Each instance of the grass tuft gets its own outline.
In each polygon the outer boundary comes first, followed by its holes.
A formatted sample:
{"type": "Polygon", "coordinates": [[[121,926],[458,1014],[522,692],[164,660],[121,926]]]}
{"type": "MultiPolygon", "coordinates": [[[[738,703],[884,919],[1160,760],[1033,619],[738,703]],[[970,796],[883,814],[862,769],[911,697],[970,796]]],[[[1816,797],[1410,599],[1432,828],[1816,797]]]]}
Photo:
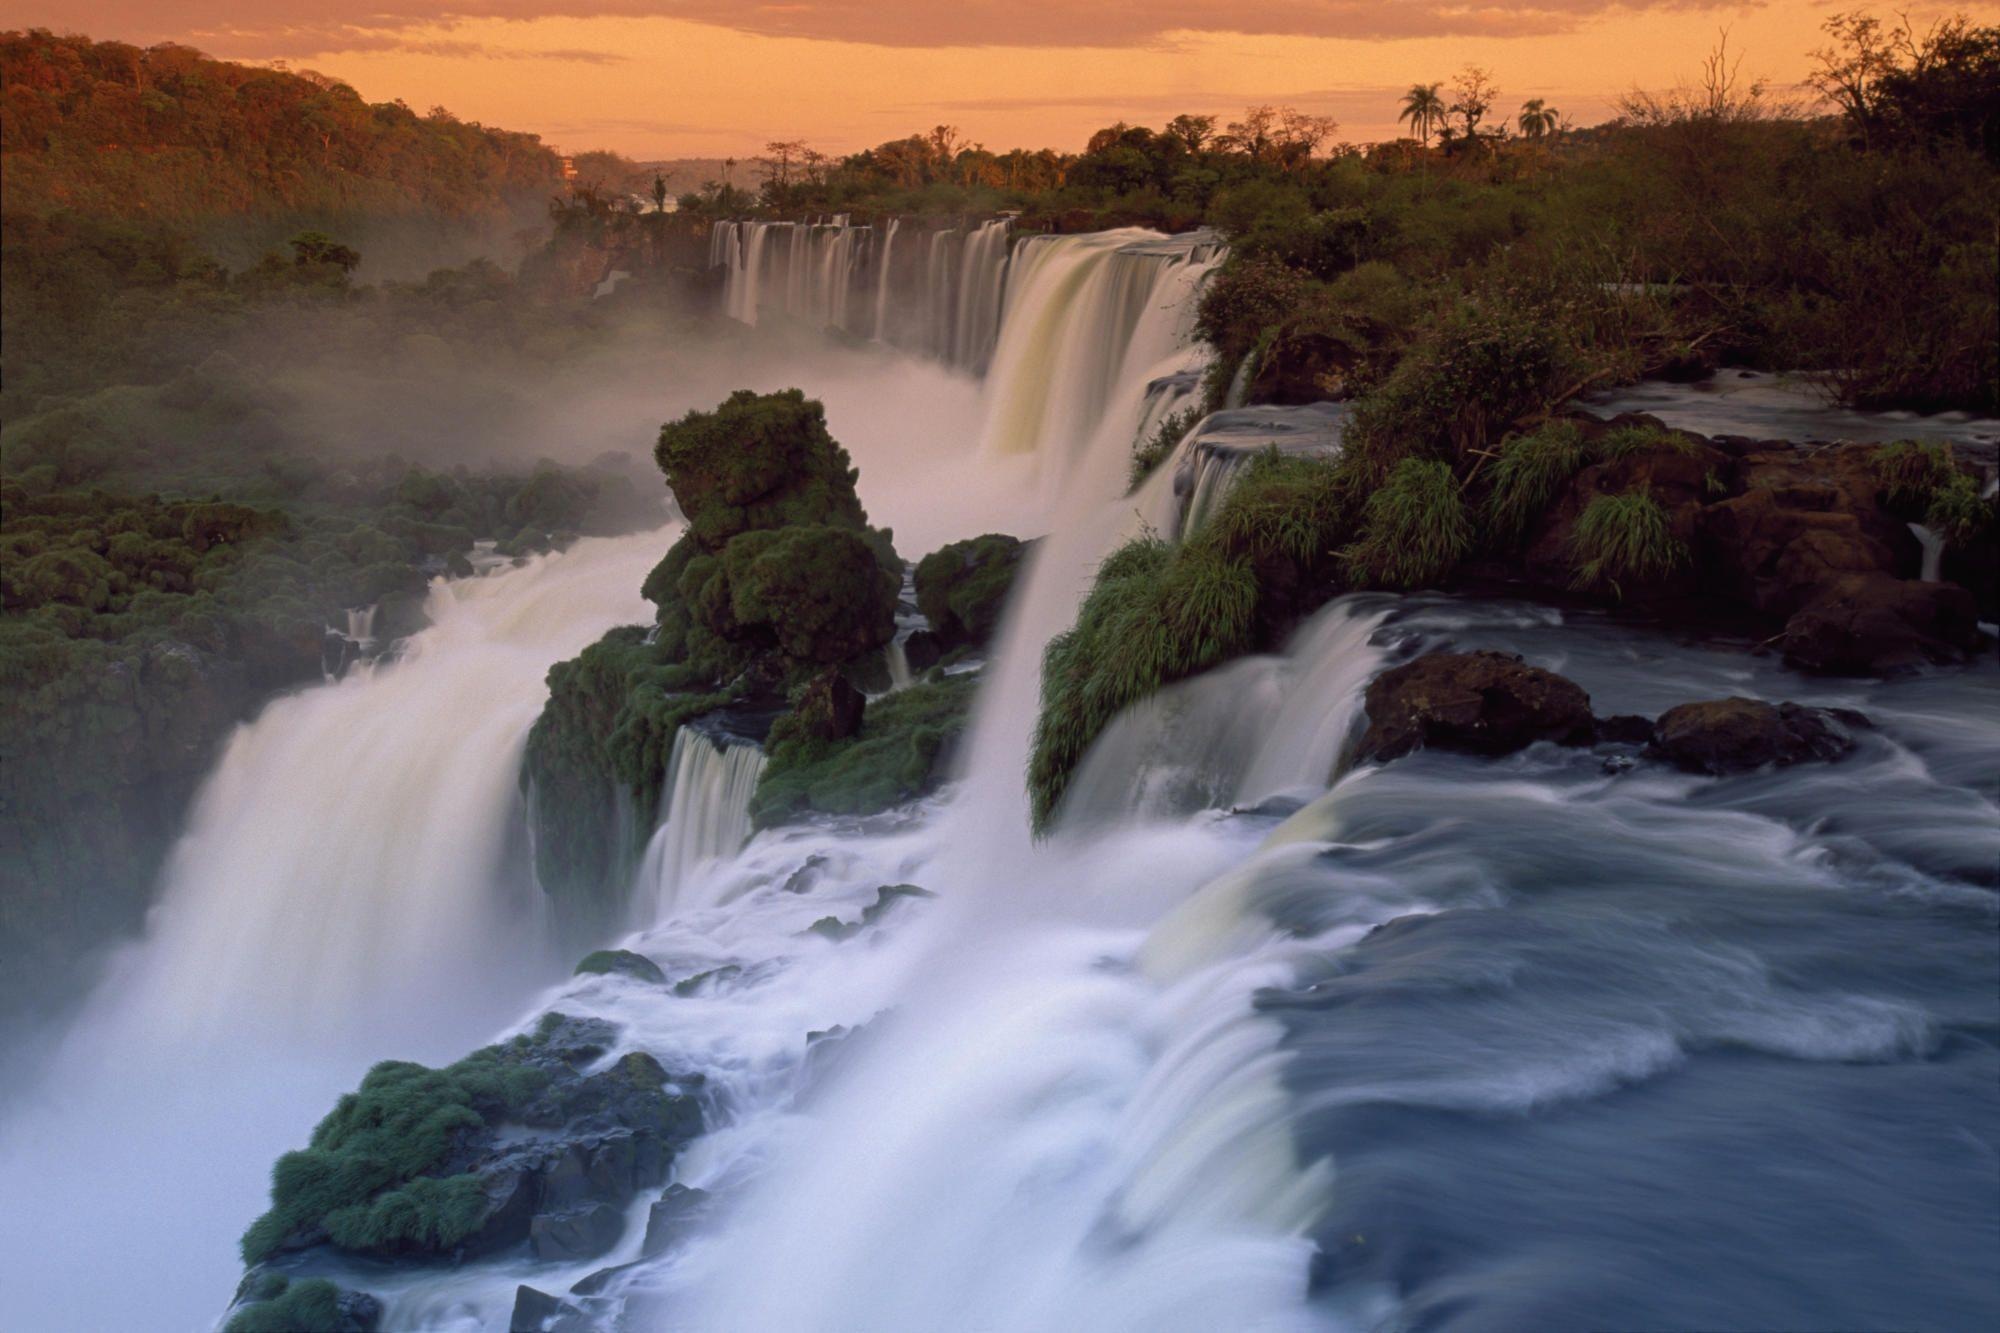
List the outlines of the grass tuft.
{"type": "Polygon", "coordinates": [[[1686,564],[1689,555],[1683,543],[1673,537],[1665,510],[1641,488],[1619,494],[1593,498],[1580,517],[1572,537],[1572,555],[1576,570],[1573,586],[1581,590],[1608,589],[1614,597],[1622,597],[1622,585],[1629,582],[1644,583],[1662,578],[1686,564]]]}
{"type": "Polygon", "coordinates": [[[1128,477],[1128,492],[1137,490],[1158,466],[1168,460],[1188,433],[1202,419],[1203,413],[1197,405],[1169,415],[1162,420],[1151,435],[1135,444],[1128,477]]]}
{"type": "Polygon", "coordinates": [[[1391,588],[1412,588],[1439,584],[1473,547],[1473,528],[1463,500],[1461,486],[1448,463],[1407,457],[1395,466],[1386,484],[1369,498],[1363,513],[1360,538],[1343,553],[1351,576],[1356,582],[1391,588]]]}
{"type": "Polygon", "coordinates": [[[1498,546],[1517,547],[1529,528],[1564,484],[1588,463],[1590,451],[1576,422],[1552,420],[1530,434],[1515,436],[1503,445],[1493,471],[1492,487],[1485,504],[1486,527],[1498,546]]]}

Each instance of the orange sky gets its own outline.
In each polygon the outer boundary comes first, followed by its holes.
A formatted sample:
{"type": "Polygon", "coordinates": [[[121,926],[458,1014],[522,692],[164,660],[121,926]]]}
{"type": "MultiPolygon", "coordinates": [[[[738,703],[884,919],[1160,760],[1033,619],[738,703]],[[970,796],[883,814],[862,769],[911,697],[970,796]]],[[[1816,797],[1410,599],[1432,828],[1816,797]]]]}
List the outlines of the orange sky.
{"type": "Polygon", "coordinates": [[[1585,124],[1605,117],[1611,97],[1636,85],[1660,88],[1693,71],[1723,25],[1751,73],[1788,86],[1803,75],[1822,20],[1846,0],[1771,0],[1749,4],[1703,0],[1496,0],[1068,0],[807,0],[762,4],[709,0],[42,0],[0,0],[0,27],[43,26],[145,43],[174,39],[231,59],[281,59],[345,79],[371,100],[403,99],[421,110],[438,103],[469,119],[538,133],[564,148],[607,147],[638,157],[753,154],[772,138],[803,138],[826,152],[851,151],[937,123],[953,123],[987,147],[1079,147],[1091,130],[1119,119],[1157,125],[1179,111],[1230,113],[1253,101],[1285,103],[1338,118],[1343,139],[1392,138],[1396,98],[1412,81],[1445,79],[1469,61],[1492,70],[1508,107],[1541,96],[1585,124]]]}

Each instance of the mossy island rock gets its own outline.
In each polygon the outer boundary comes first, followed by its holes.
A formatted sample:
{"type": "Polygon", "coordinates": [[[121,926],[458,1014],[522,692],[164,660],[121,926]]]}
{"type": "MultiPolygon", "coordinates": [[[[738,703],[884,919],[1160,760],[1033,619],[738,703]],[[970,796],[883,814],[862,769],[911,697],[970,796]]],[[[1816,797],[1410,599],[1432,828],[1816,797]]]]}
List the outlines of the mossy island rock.
{"type": "Polygon", "coordinates": [[[941,651],[948,652],[964,646],[985,647],[995,634],[1028,544],[1003,534],[988,534],[948,545],[923,558],[915,567],[914,584],[918,608],[928,621],[941,651]]]}
{"type": "Polygon", "coordinates": [[[1507,754],[1542,740],[1565,745],[1589,745],[1597,736],[1588,695],[1578,685],[1554,673],[1525,664],[1517,655],[1485,651],[1468,653],[1432,653],[1381,674],[1369,686],[1365,700],[1369,724],[1359,744],[1358,758],[1385,762],[1423,747],[1490,755],[1507,754]]]}
{"type": "Polygon", "coordinates": [[[635,1051],[605,1065],[617,1032],[608,1022],[548,1014],[537,1029],[438,1070],[400,1060],[381,1063],[315,1129],[309,1147],[283,1155],[272,1170],[272,1208],[250,1226],[242,1240],[243,1259],[252,1265],[316,1250],[397,1262],[449,1262],[500,1252],[530,1252],[544,1261],[590,1258],[614,1246],[622,1233],[624,1210],[638,1192],[664,1183],[675,1155],[703,1129],[703,1115],[691,1091],[700,1075],[674,1079],[650,1056],[635,1051]]]}
{"type": "Polygon", "coordinates": [[[1667,710],[1657,722],[1650,752],[1689,772],[1718,775],[1841,758],[1854,748],[1853,727],[1866,725],[1865,717],[1845,710],[1823,710],[1786,702],[1777,704],[1740,697],[1692,702],[1667,710]]]}
{"type": "MultiPolygon", "coordinates": [[[[821,404],[791,389],[770,395],[738,390],[712,412],[693,412],[662,427],[654,455],[689,525],[646,579],[641,592],[658,607],[655,626],[620,628],[549,673],[550,699],[530,734],[522,775],[534,831],[538,879],[574,937],[601,933],[618,919],[626,886],[659,807],[675,733],[682,723],[726,707],[777,712],[831,670],[879,655],[892,638],[903,569],[887,531],[869,527],[848,454],[828,433],[821,404]]],[[[835,728],[852,734],[851,699],[809,698],[838,708],[835,728]]]]}
{"type": "Polygon", "coordinates": [[[583,958],[575,967],[573,975],[600,975],[615,974],[654,984],[665,984],[666,976],[657,963],[643,955],[627,950],[597,950],[583,958]]]}
{"type": "Polygon", "coordinates": [[[297,1279],[270,1269],[259,1269],[248,1275],[240,1286],[222,1333],[376,1333],[384,1310],[378,1300],[367,1293],[347,1290],[324,1278],[297,1279]]]}
{"type": "Polygon", "coordinates": [[[752,818],[760,829],[813,814],[850,816],[871,814],[925,796],[940,787],[949,775],[951,759],[968,720],[976,686],[976,676],[936,673],[934,677],[868,703],[856,730],[844,739],[814,730],[817,706],[802,706],[778,721],[768,740],[769,759],[752,802],[752,818]]]}

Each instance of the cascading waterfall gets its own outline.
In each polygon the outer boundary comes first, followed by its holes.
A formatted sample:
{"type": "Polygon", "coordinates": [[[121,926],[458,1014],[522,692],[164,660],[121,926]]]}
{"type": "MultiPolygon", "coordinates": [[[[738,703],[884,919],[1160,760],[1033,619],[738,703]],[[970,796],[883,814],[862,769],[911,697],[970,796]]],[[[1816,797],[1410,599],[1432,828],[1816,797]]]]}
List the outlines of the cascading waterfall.
{"type": "Polygon", "coordinates": [[[723,310],[729,317],[754,326],[764,312],[775,312],[815,328],[844,332],[928,356],[973,374],[983,373],[997,337],[1009,262],[1010,220],[983,221],[968,234],[955,227],[932,228],[920,235],[921,246],[897,246],[904,222],[892,218],[882,225],[854,224],[844,214],[818,222],[718,221],[710,234],[709,265],[724,270],[723,310]]]}
{"type": "Polygon", "coordinates": [[[676,731],[670,755],[660,822],[648,844],[639,872],[640,893],[633,895],[652,921],[673,912],[680,897],[710,867],[737,854],[751,831],[750,803],[766,761],[758,746],[730,738],[712,736],[687,725],[676,731]]]}
{"type": "Polygon", "coordinates": [[[12,1194],[0,1240],[13,1255],[31,1255],[48,1283],[18,1318],[0,1314],[9,1327],[204,1327],[235,1278],[233,1239],[261,1207],[270,1167],[374,1061],[389,1055],[443,1062],[477,1044],[518,1006],[524,979],[560,975],[569,961],[552,955],[520,840],[519,753],[546,696],[545,672],[611,627],[651,615],[637,590],[672,532],[580,541],[567,551],[483,576],[434,583],[425,609],[431,621],[395,659],[360,665],[340,681],[277,700],[233,735],[198,800],[143,939],[118,957],[46,1073],[0,1121],[0,1152],[12,1194]],[[103,1284],[102,1254],[117,1253],[135,1281],[103,1284]],[[137,1198],[171,1202],[172,1224],[130,1205],[137,1198]]]}
{"type": "Polygon", "coordinates": [[[1163,536],[1186,538],[1194,533],[1212,516],[1249,461],[1270,451],[1299,456],[1334,457],[1340,450],[1347,412],[1344,404],[1317,403],[1301,406],[1262,406],[1224,410],[1205,417],[1185,435],[1173,458],[1174,492],[1183,501],[1169,520],[1159,525],[1163,536]]]}
{"type": "Polygon", "coordinates": [[[1941,580],[1941,568],[1946,545],[1945,536],[1930,527],[1917,523],[1911,523],[1907,526],[1919,543],[1922,554],[1919,578],[1922,582],[1933,583],[1941,580]]]}

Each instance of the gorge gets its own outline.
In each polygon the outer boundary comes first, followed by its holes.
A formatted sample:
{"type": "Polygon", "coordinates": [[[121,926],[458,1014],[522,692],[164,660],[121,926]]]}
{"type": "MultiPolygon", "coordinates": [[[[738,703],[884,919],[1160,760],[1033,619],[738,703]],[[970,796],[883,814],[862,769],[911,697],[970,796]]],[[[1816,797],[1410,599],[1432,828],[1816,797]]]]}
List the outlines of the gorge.
{"type": "Polygon", "coordinates": [[[424,626],[337,679],[277,698],[235,731],[202,788],[149,920],[0,1121],[8,1204],[0,1244],[35,1280],[5,1284],[0,1311],[21,1327],[846,1330],[1103,1328],[1974,1327],[1996,1301],[1996,957],[2000,695],[1990,592],[1962,571],[1991,529],[1929,557],[1870,469],[1906,464],[1991,506],[2000,423],[1967,414],[1895,419],[1810,406],[1648,381],[1506,437],[1564,455],[1504,548],[1467,548],[1404,592],[1352,572],[1400,540],[1383,503],[1421,459],[1388,459],[1362,495],[1333,495],[1332,470],[1368,461],[1369,408],[1236,401],[1196,320],[1229,251],[1212,231],[1033,232],[990,218],[719,222],[709,252],[732,379],[676,378],[646,399],[679,503],[669,524],[431,581],[424,626]],[[1840,738],[1823,753],[1690,771],[1657,721],[1680,705],[1740,698],[1798,705],[1840,738]],[[1578,580],[1575,532],[1601,496],[1655,505],[1687,563],[1658,573],[1620,567],[1617,595],[1578,580]],[[1435,654],[1503,653],[1509,683],[1408,700],[1422,748],[1366,751],[1387,673],[1435,654]],[[857,796],[860,747],[886,735],[918,777],[857,796]],[[1533,732],[1517,667],[1561,681],[1582,702],[1533,732]],[[1709,586],[1739,518],[1769,539],[1741,588],[1709,586]],[[1171,579],[1196,583],[1229,630],[1178,639],[1171,579]],[[759,557],[805,533],[816,583],[778,587],[759,557]],[[1806,651],[1901,671],[1878,681],[1794,669],[1806,651]],[[426,1154],[370,1141],[379,1125],[436,1130],[426,1154]],[[1880,597],[1837,625],[1825,609],[1859,580],[1880,597]],[[759,443],[803,450],[764,477],[759,443]],[[1164,434],[1166,457],[1135,470],[1134,449],[1164,434]]]}

